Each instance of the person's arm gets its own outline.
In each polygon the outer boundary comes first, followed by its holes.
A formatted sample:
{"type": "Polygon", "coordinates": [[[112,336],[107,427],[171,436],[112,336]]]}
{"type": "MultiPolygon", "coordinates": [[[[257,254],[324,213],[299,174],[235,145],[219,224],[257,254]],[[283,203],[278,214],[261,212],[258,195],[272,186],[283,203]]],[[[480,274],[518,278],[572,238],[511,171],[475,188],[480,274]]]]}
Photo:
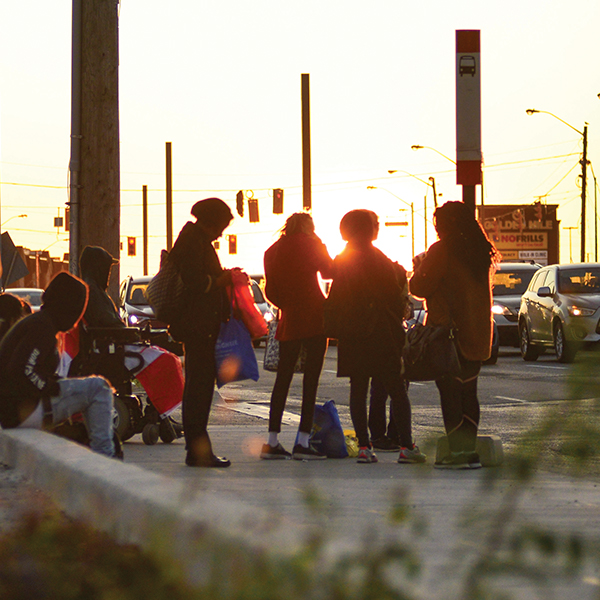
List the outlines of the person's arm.
{"type": "Polygon", "coordinates": [[[323,279],[331,279],[333,276],[333,260],[329,254],[326,247],[316,235],[317,242],[315,255],[316,255],[317,268],[323,279]]]}
{"type": "Polygon", "coordinates": [[[409,283],[409,288],[412,295],[421,298],[426,298],[430,296],[435,292],[443,278],[446,268],[446,262],[445,252],[440,242],[437,242],[430,247],[425,256],[415,258],[414,272],[409,283]]]}
{"type": "Polygon", "coordinates": [[[56,339],[44,336],[32,343],[29,337],[25,338],[15,349],[10,369],[28,390],[28,396],[55,396],[60,392],[56,370],[58,363],[58,356],[56,350],[56,339]]]}

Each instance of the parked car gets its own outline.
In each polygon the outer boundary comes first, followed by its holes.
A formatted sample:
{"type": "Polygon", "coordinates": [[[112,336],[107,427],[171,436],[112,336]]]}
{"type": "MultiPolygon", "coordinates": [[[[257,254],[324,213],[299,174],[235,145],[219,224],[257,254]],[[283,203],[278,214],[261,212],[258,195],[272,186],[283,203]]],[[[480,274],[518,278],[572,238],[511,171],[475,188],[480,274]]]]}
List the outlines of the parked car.
{"type": "MultiPolygon", "coordinates": [[[[410,316],[406,321],[406,325],[408,328],[417,322],[424,323],[427,312],[425,304],[422,300],[409,295],[409,306],[410,316]]],[[[485,365],[493,365],[497,363],[499,352],[500,343],[498,327],[494,319],[493,324],[493,330],[491,354],[487,360],[482,363],[485,365]]]]}
{"type": "MultiPolygon", "coordinates": [[[[276,314],[275,309],[266,299],[259,284],[256,280],[252,279],[251,284],[254,300],[267,324],[271,322],[275,317],[276,314]]],[[[266,336],[253,340],[254,347],[259,347],[262,341],[266,343],[267,337],[266,336]]]]}
{"type": "Polygon", "coordinates": [[[45,290],[38,288],[6,288],[5,292],[17,296],[29,304],[34,312],[39,311],[42,303],[42,295],[45,290]]]}
{"type": "Polygon", "coordinates": [[[547,348],[554,348],[557,360],[564,363],[572,362],[578,350],[584,346],[600,343],[600,263],[581,263],[575,264],[546,266],[537,271],[522,297],[519,315],[520,346],[523,359],[527,361],[534,361],[547,348]]]}
{"type": "Polygon", "coordinates": [[[525,292],[534,274],[540,269],[541,265],[534,263],[500,263],[493,278],[493,301],[492,312],[498,331],[500,345],[507,346],[519,347],[518,317],[522,294],[525,292]]]}

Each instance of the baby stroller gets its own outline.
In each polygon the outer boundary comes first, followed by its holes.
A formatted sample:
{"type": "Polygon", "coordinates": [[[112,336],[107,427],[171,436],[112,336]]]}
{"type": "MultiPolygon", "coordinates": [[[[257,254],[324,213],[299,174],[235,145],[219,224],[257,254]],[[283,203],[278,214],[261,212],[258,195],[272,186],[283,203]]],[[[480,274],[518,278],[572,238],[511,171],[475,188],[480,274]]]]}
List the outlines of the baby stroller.
{"type": "Polygon", "coordinates": [[[183,435],[182,427],[170,417],[161,413],[146,394],[133,393],[133,381],[145,366],[143,350],[151,345],[147,335],[145,339],[140,328],[130,327],[91,328],[80,322],[79,329],[79,351],[73,359],[69,369],[69,377],[76,377],[95,375],[101,375],[107,378],[115,389],[114,404],[114,428],[120,439],[126,441],[136,434],[141,433],[144,444],[153,445],[160,439],[165,443],[170,443],[183,435]],[[136,345],[136,352],[126,349],[136,345]]]}

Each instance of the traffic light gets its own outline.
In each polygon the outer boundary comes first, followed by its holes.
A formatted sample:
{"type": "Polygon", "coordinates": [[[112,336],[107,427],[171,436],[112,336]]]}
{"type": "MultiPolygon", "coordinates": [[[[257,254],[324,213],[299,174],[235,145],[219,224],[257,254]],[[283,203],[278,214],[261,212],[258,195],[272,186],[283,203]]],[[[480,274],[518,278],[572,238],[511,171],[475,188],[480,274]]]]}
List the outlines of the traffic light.
{"type": "Polygon", "coordinates": [[[535,203],[535,217],[540,223],[543,219],[543,212],[541,202],[540,203],[539,201],[535,203]]]}
{"type": "Polygon", "coordinates": [[[127,255],[130,256],[135,256],[136,254],[136,238],[134,237],[127,237],[127,255]]]}
{"type": "Polygon", "coordinates": [[[283,189],[276,188],[278,189],[273,189],[273,214],[283,214],[283,189]]]}
{"type": "Polygon", "coordinates": [[[228,235],[229,250],[229,254],[237,254],[237,236],[235,235],[228,235]]]}
{"type": "Polygon", "coordinates": [[[252,223],[260,222],[259,221],[258,200],[255,198],[249,198],[248,201],[249,217],[249,221],[252,223]]]}
{"type": "Polygon", "coordinates": [[[237,211],[240,217],[244,217],[244,194],[242,190],[240,190],[236,195],[236,205],[237,211]]]}

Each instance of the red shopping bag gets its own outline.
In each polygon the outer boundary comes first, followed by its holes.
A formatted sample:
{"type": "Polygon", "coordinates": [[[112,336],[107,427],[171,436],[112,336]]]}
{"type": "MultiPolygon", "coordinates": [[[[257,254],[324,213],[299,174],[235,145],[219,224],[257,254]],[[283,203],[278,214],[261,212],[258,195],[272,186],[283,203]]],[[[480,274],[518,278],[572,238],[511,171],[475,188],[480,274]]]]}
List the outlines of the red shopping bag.
{"type": "Polygon", "coordinates": [[[232,285],[228,289],[235,317],[241,319],[253,339],[263,337],[268,334],[268,326],[255,302],[248,276],[240,269],[232,269],[232,285]]]}

